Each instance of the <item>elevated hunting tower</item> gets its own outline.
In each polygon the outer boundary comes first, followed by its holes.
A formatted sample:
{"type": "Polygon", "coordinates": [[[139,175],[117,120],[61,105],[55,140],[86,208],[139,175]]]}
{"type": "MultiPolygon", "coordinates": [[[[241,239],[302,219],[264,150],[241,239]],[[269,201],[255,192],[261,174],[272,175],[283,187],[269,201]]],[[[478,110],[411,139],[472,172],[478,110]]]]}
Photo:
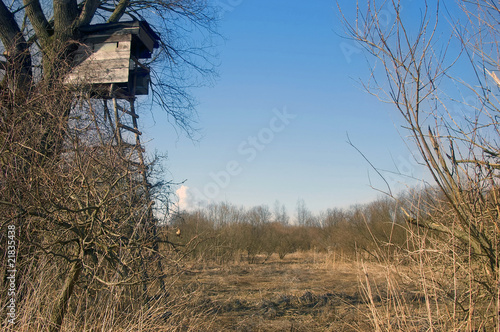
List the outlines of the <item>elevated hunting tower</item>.
{"type": "Polygon", "coordinates": [[[74,55],[74,65],[66,80],[69,83],[91,85],[93,91],[104,97],[110,92],[111,84],[114,89],[113,93],[128,97],[133,97],[137,95],[148,95],[150,78],[149,69],[140,61],[150,58],[154,49],[158,47],[160,38],[145,21],[131,21],[125,22],[98,24],[80,28],[81,36],[81,43],[74,55]]]}
{"type": "Polygon", "coordinates": [[[159,47],[159,37],[152,29],[146,21],[135,21],[108,23],[92,25],[80,28],[81,38],[81,43],[74,54],[73,67],[66,78],[66,83],[75,86],[87,93],[90,97],[104,100],[104,120],[113,126],[115,144],[129,160],[132,170],[141,174],[145,192],[149,198],[149,186],[146,174],[147,167],[144,162],[143,149],[140,139],[141,133],[138,128],[137,120],[139,116],[135,112],[134,102],[137,95],[147,95],[149,91],[150,75],[150,69],[140,61],[151,57],[153,50],[159,47]],[[110,108],[114,111],[114,120],[111,115],[110,108]]]}
{"type": "MultiPolygon", "coordinates": [[[[150,193],[150,185],[147,174],[148,167],[145,163],[142,144],[140,139],[141,133],[138,128],[138,117],[134,106],[136,95],[148,95],[150,82],[150,69],[140,61],[151,58],[154,49],[159,47],[160,38],[152,29],[146,21],[133,21],[90,25],[80,29],[80,44],[74,55],[72,70],[66,75],[66,84],[71,85],[91,98],[103,101],[103,121],[98,125],[95,119],[95,126],[106,125],[112,128],[112,145],[116,147],[121,155],[125,159],[131,174],[132,188],[145,202],[146,221],[141,221],[150,236],[156,237],[156,229],[152,207],[154,203],[150,193]]],[[[158,267],[161,272],[161,261],[158,259],[158,267]]],[[[163,279],[159,279],[163,288],[163,279]]]]}

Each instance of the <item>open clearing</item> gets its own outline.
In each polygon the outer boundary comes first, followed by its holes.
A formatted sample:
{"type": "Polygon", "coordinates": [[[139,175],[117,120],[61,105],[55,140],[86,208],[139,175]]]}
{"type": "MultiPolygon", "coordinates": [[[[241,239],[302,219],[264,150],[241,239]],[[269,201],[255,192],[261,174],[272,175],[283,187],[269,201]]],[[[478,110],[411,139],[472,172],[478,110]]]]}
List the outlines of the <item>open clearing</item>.
{"type": "MultiPolygon", "coordinates": [[[[186,295],[197,297],[193,304],[198,312],[202,312],[210,322],[209,328],[213,331],[364,331],[371,330],[366,313],[368,313],[360,287],[359,277],[364,276],[360,264],[348,262],[335,262],[328,254],[303,253],[289,254],[281,261],[275,254],[265,261],[264,256],[256,265],[245,262],[222,264],[193,264],[181,278],[177,287],[183,289],[186,295]]],[[[383,270],[370,266],[368,272],[371,278],[384,282],[383,270]]]]}

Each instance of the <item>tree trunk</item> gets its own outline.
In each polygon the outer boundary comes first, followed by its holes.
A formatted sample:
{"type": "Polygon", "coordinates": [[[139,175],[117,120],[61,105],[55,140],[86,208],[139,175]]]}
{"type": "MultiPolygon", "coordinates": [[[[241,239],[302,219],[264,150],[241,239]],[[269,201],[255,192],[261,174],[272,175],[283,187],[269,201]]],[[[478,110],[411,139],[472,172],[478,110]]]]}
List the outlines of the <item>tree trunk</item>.
{"type": "Polygon", "coordinates": [[[31,81],[32,74],[31,57],[28,44],[17,24],[13,15],[5,5],[3,1],[0,1],[0,38],[5,48],[5,56],[8,61],[4,64],[6,71],[14,72],[15,76],[10,79],[10,87],[19,90],[31,81]]]}
{"type": "Polygon", "coordinates": [[[59,332],[61,328],[64,317],[67,310],[69,300],[73,292],[74,287],[79,277],[82,270],[82,263],[79,259],[72,264],[71,269],[66,277],[66,279],[61,293],[55,303],[51,318],[51,324],[48,332],[59,332]]]}

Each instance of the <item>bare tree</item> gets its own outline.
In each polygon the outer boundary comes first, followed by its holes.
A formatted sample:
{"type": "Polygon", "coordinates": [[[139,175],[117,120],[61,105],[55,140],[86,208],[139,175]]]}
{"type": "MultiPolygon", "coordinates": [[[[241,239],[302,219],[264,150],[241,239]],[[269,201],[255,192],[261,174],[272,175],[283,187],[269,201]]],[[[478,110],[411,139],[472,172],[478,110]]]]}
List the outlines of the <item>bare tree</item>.
{"type": "Polygon", "coordinates": [[[247,216],[248,222],[249,223],[253,225],[257,225],[269,223],[271,220],[272,214],[269,209],[270,208],[266,205],[259,205],[261,206],[256,206],[252,208],[247,212],[247,216]]]}
{"type": "MultiPolygon", "coordinates": [[[[151,101],[165,111],[176,126],[191,136],[194,105],[188,89],[197,82],[196,75],[211,75],[213,66],[210,62],[210,45],[203,45],[198,33],[213,34],[214,14],[204,1],[123,1],[77,0],[47,2],[15,0],[9,3],[0,2],[0,44],[3,54],[0,64],[0,184],[2,192],[0,226],[15,224],[19,232],[19,268],[28,276],[35,276],[43,267],[36,263],[43,260],[58,268],[51,281],[59,288],[56,296],[49,295],[45,300],[55,304],[46,308],[50,317],[48,329],[52,331],[60,330],[74,292],[99,292],[129,286],[131,307],[138,299],[155,292],[157,278],[165,274],[160,267],[150,262],[150,258],[159,258],[158,248],[152,204],[159,210],[170,192],[168,183],[154,178],[157,165],[153,160],[144,167],[137,167],[132,156],[142,146],[136,145],[125,148],[116,142],[116,126],[112,122],[106,102],[91,97],[91,91],[67,86],[65,79],[75,64],[74,57],[82,40],[84,27],[90,24],[126,20],[147,20],[155,27],[160,39],[160,49],[152,55],[153,71],[152,75],[153,93],[151,101]]],[[[22,285],[25,294],[30,293],[30,282],[22,285]]]]}
{"type": "MultiPolygon", "coordinates": [[[[365,6],[359,6],[353,20],[342,13],[343,22],[348,36],[360,44],[376,61],[371,70],[370,82],[364,81],[365,87],[382,100],[393,104],[402,117],[412,145],[416,146],[440,193],[430,198],[412,200],[414,205],[406,210],[409,223],[438,233],[442,243],[453,243],[457,246],[450,251],[455,255],[452,261],[462,257],[463,267],[479,266],[479,269],[468,269],[466,273],[474,285],[469,286],[471,299],[483,300],[493,306],[497,295],[499,276],[498,248],[500,243],[499,222],[500,213],[499,188],[500,151],[499,140],[499,83],[497,74],[500,70],[498,28],[500,9],[497,2],[484,0],[458,1],[453,4],[437,1],[426,1],[409,12],[403,9],[404,1],[382,1],[368,0],[365,6]],[[388,12],[393,13],[392,20],[388,20],[388,12]],[[486,289],[486,296],[479,289],[486,289]]],[[[473,315],[474,301],[471,300],[464,310],[473,315]]],[[[477,315],[485,313],[478,310],[477,315]]]]}
{"type": "Polygon", "coordinates": [[[298,225],[307,226],[317,226],[317,221],[313,214],[312,213],[307,207],[305,202],[302,198],[297,200],[296,212],[296,216],[298,225]]]}
{"type": "Polygon", "coordinates": [[[279,223],[283,225],[288,225],[289,221],[289,217],[284,204],[282,204],[277,200],[276,199],[274,206],[274,212],[273,210],[274,219],[273,217],[274,222],[279,223]]]}
{"type": "MultiPolygon", "coordinates": [[[[46,81],[47,84],[64,76],[72,67],[74,53],[82,37],[81,28],[94,23],[111,23],[123,20],[146,20],[156,27],[161,38],[160,49],[151,60],[157,64],[153,70],[153,102],[165,110],[173,122],[188,133],[192,134],[192,124],[194,104],[188,90],[199,81],[193,73],[200,74],[205,77],[213,74],[212,51],[211,37],[215,31],[215,14],[205,1],[150,0],[140,1],[76,0],[47,2],[14,0],[7,6],[4,1],[0,5],[0,43],[5,60],[1,62],[3,68],[8,70],[12,75],[5,75],[0,86],[2,93],[16,93],[20,97],[19,91],[26,93],[31,85],[46,81]],[[200,31],[205,37],[199,37],[200,31]]],[[[59,111],[67,115],[68,108],[59,111]]]]}
{"type": "MultiPolygon", "coordinates": [[[[164,273],[148,260],[160,257],[150,254],[159,240],[150,229],[157,226],[150,219],[151,197],[145,194],[140,168],[130,166],[132,162],[114,142],[114,127],[104,121],[104,114],[95,100],[79,100],[77,107],[73,94],[62,86],[53,85],[41,91],[41,85],[34,89],[31,99],[24,98],[23,103],[9,108],[0,107],[4,116],[11,115],[9,119],[2,117],[1,136],[3,143],[0,151],[2,172],[1,228],[15,224],[18,231],[19,248],[17,270],[28,280],[56,265],[59,270],[52,276],[50,289],[59,289],[53,298],[47,293],[49,300],[55,304],[46,308],[51,316],[49,330],[56,331],[60,329],[73,292],[99,292],[122,286],[132,287],[130,299],[142,300],[144,293],[132,289],[147,285],[152,286],[164,273]],[[60,155],[49,157],[41,153],[45,142],[47,121],[39,123],[37,112],[49,117],[51,126],[65,128],[59,132],[62,137],[54,137],[61,142],[60,155]],[[60,107],[72,107],[73,111],[68,118],[57,113],[60,107]],[[44,265],[38,265],[38,261],[45,261],[44,265]]],[[[168,183],[153,183],[152,196],[160,198],[169,193],[168,183]]],[[[20,284],[19,294],[29,294],[37,291],[31,288],[30,283],[20,284]]],[[[154,163],[150,163],[148,173],[156,172],[154,163]]],[[[18,296],[18,303],[21,308],[23,298],[18,296]]],[[[157,205],[161,205],[161,199],[156,199],[157,205]]]]}

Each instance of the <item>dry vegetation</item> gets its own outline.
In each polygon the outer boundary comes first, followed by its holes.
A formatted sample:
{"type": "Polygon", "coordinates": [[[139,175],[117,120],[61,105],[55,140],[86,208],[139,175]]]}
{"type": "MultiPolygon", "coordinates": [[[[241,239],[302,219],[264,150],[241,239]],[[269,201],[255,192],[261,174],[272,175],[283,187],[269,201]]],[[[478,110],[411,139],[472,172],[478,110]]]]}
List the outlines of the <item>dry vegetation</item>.
{"type": "MultiPolygon", "coordinates": [[[[470,279],[481,275],[484,268],[477,263],[467,269],[470,275],[462,275],[457,266],[450,276],[449,268],[459,263],[460,252],[447,252],[451,248],[443,248],[439,233],[417,234],[423,230],[408,223],[399,215],[391,213],[399,207],[394,201],[383,199],[364,206],[355,206],[348,210],[333,210],[316,217],[314,225],[291,225],[277,222],[273,214],[259,213],[272,219],[263,221],[255,217],[255,211],[267,210],[265,206],[247,210],[226,204],[179,215],[171,227],[160,227],[160,237],[171,239],[159,247],[166,275],[166,288],[163,292],[157,283],[149,283],[145,299],[141,284],[94,285],[86,276],[77,282],[61,331],[350,331],[421,331],[425,330],[444,331],[490,330],[496,326],[494,298],[478,287],[471,289],[470,279]],[[447,261],[451,253],[458,257],[454,262],[447,261]],[[213,221],[220,221],[223,215],[227,223],[222,224],[213,221]],[[250,243],[254,246],[250,250],[246,247],[250,243]],[[474,317],[469,315],[472,307],[474,317]],[[362,222],[355,222],[361,216],[362,222]],[[180,236],[174,235],[180,229],[180,236]]],[[[19,281],[18,322],[14,331],[46,330],[50,325],[51,301],[58,296],[59,285],[53,277],[61,275],[57,260],[46,259],[35,264],[32,258],[19,281]]]]}
{"type": "Polygon", "coordinates": [[[208,320],[212,322],[208,329],[212,331],[356,331],[365,330],[369,327],[363,296],[360,291],[358,282],[361,270],[358,263],[334,261],[333,255],[309,251],[291,254],[281,260],[276,254],[270,257],[258,256],[259,263],[249,264],[246,260],[222,265],[214,263],[198,263],[190,266],[186,275],[181,278],[178,285],[193,284],[198,298],[193,304],[206,314],[208,320]]]}
{"type": "MultiPolygon", "coordinates": [[[[343,16],[346,32],[382,64],[372,75],[380,97],[394,105],[435,184],[396,197],[389,192],[387,197],[366,205],[330,210],[315,216],[300,202],[296,214],[297,224],[290,225],[286,211],[278,205],[272,213],[265,205],[246,209],[223,203],[169,216],[168,226],[153,215],[167,215],[171,190],[153,159],[146,169],[137,167],[118,141],[116,131],[103,100],[94,99],[89,88],[70,89],[63,83],[78,36],[77,28],[89,22],[96,13],[112,22],[127,14],[135,15],[155,9],[164,22],[176,15],[211,32],[211,16],[205,16],[205,7],[192,1],[168,2],[106,2],[88,0],[80,7],[55,1],[54,22],[47,20],[38,0],[26,7],[14,0],[17,9],[0,4],[0,37],[6,58],[0,64],[3,75],[0,84],[0,215],[2,259],[0,263],[1,329],[9,331],[369,331],[489,331],[499,330],[500,161],[499,90],[498,4],[493,1],[457,1],[466,25],[462,30],[453,29],[448,42],[442,49],[439,2],[425,3],[416,33],[409,33],[407,20],[398,1],[386,2],[368,1],[368,8],[359,7],[355,20],[343,16]],[[9,255],[16,255],[15,324],[9,323],[7,299],[10,295],[9,255]],[[394,16],[391,24],[378,20],[388,4],[394,16]],[[453,77],[456,62],[471,83],[453,77]],[[8,249],[7,240],[14,225],[16,249],[8,249]],[[450,110],[458,104],[468,111],[461,117],[450,110]],[[473,106],[460,97],[464,90],[475,100],[473,106]],[[458,57],[446,55],[447,47],[460,49],[458,57]],[[445,94],[438,85],[462,87],[445,94]],[[144,177],[152,184],[150,193],[144,189],[144,177]],[[14,14],[25,12],[25,18],[17,23],[14,14]],[[471,68],[464,73],[464,61],[471,68]],[[151,198],[156,204],[152,213],[151,198]]],[[[189,131],[189,111],[193,108],[183,87],[160,82],[155,99],[179,126],[189,131]]],[[[176,48],[175,39],[163,42],[165,73],[181,75],[173,65],[179,59],[205,72],[176,48]]]]}

